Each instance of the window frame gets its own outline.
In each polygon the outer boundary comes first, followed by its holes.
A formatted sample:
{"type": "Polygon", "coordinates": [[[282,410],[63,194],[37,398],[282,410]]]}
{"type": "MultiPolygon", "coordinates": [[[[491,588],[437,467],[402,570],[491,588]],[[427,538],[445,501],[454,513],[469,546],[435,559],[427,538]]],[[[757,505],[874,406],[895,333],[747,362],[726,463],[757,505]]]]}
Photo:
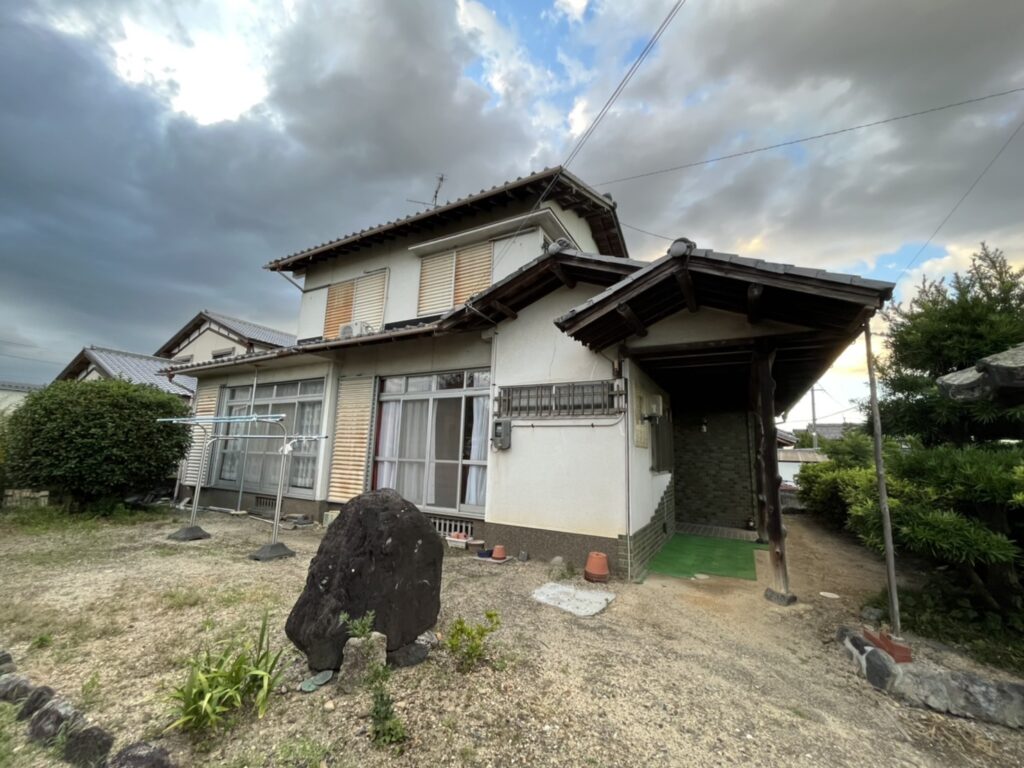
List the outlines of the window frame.
{"type": "Polygon", "coordinates": [[[489,452],[489,439],[484,460],[464,458],[467,420],[467,409],[476,398],[487,398],[488,438],[490,417],[490,370],[483,367],[426,373],[414,373],[379,377],[376,392],[370,474],[370,488],[378,489],[378,468],[385,464],[394,465],[396,475],[401,464],[420,464],[423,468],[422,503],[415,503],[424,513],[478,519],[484,519],[486,504],[469,504],[464,502],[464,478],[467,468],[476,466],[487,469],[489,452]],[[385,403],[401,403],[397,416],[399,426],[398,445],[401,446],[401,427],[405,402],[424,402],[428,403],[425,453],[422,459],[417,459],[381,455],[381,414],[385,403]],[[456,459],[437,459],[436,454],[436,422],[438,401],[459,401],[459,447],[456,459]],[[456,502],[454,507],[446,507],[426,502],[434,492],[436,475],[432,470],[439,465],[457,467],[456,502]],[[444,388],[440,386],[441,378],[457,373],[463,374],[462,388],[444,388]],[[431,378],[430,389],[409,390],[409,379],[431,378]],[[483,383],[473,384],[473,376],[485,374],[483,383]]]}
{"type": "MultiPolygon", "coordinates": [[[[251,406],[257,414],[260,407],[267,407],[267,413],[276,413],[275,408],[293,406],[292,425],[297,425],[302,404],[318,403],[320,407],[319,425],[315,432],[322,435],[326,416],[325,409],[326,381],[323,376],[304,379],[256,383],[256,397],[252,397],[252,385],[237,385],[223,388],[217,411],[218,415],[247,415],[251,406]],[[278,395],[279,388],[295,386],[295,393],[278,395]],[[320,385],[311,393],[302,391],[315,383],[320,385]],[[260,395],[260,389],[272,388],[270,396],[260,395]]],[[[277,476],[266,484],[261,483],[266,456],[276,456],[282,437],[279,430],[268,425],[225,424],[218,427],[217,435],[245,434],[248,427],[250,434],[265,433],[266,450],[253,451],[254,438],[237,441],[218,440],[212,460],[212,487],[237,490],[242,483],[242,468],[239,462],[234,480],[223,478],[224,462],[228,454],[235,453],[246,456],[245,475],[252,471],[249,465],[257,456],[260,461],[260,480],[244,480],[244,491],[251,493],[277,493],[277,476]]],[[[323,454],[323,441],[305,441],[295,445],[283,492],[288,497],[314,498],[323,454]],[[314,464],[312,485],[306,487],[291,484],[295,456],[313,459],[314,464]]]]}

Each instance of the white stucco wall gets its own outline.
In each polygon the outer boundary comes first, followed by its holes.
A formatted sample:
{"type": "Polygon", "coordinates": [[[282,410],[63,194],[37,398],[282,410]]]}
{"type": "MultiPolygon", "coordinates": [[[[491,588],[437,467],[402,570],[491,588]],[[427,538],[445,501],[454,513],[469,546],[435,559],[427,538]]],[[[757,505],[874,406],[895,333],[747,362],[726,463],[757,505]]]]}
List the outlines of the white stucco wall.
{"type": "Polygon", "coordinates": [[[206,362],[213,359],[214,350],[231,349],[233,355],[246,353],[245,345],[239,344],[214,330],[207,324],[199,335],[194,339],[174,352],[173,357],[192,355],[192,363],[206,362]]]}
{"type": "Polygon", "coordinates": [[[810,329],[804,326],[764,320],[756,324],[750,324],[745,315],[701,306],[695,314],[683,309],[650,327],[646,336],[629,338],[626,346],[632,350],[671,344],[739,338],[805,331],[810,329]]]}
{"type": "Polygon", "coordinates": [[[655,472],[651,470],[653,436],[649,435],[646,447],[637,447],[635,437],[637,427],[634,411],[640,395],[650,396],[659,395],[663,398],[663,407],[667,409],[669,405],[669,395],[660,387],[633,362],[626,360],[624,370],[628,380],[629,410],[629,437],[628,444],[629,458],[630,534],[635,533],[650,522],[666,489],[672,481],[672,472],[655,472]]]}
{"type": "MultiPolygon", "coordinates": [[[[626,533],[626,450],[627,422],[623,417],[587,419],[539,420],[520,419],[513,421],[510,449],[489,453],[486,522],[609,537],[626,533]]],[[[501,322],[496,331],[492,377],[493,386],[612,379],[612,362],[563,335],[551,322],[554,318],[598,292],[597,287],[581,285],[573,290],[562,288],[521,311],[517,320],[501,322]]]]}
{"type": "Polygon", "coordinates": [[[6,390],[0,389],[0,412],[11,410],[19,404],[28,396],[29,392],[18,390],[6,390]]]}
{"type": "MultiPolygon", "coordinates": [[[[326,300],[326,289],[329,285],[384,268],[389,270],[383,322],[390,323],[417,318],[421,256],[408,250],[419,243],[483,226],[525,213],[529,208],[520,206],[501,211],[501,215],[485,214],[466,218],[457,226],[453,225],[416,238],[403,237],[388,244],[341,256],[310,267],[304,277],[304,294],[301,302],[298,329],[298,338],[312,338],[322,335],[326,300]]],[[[502,278],[540,255],[543,233],[536,226],[522,230],[509,248],[511,237],[491,237],[495,247],[492,265],[492,281],[502,278]]],[[[549,206],[584,250],[597,250],[588,225],[575,213],[564,210],[554,202],[549,206]]]]}

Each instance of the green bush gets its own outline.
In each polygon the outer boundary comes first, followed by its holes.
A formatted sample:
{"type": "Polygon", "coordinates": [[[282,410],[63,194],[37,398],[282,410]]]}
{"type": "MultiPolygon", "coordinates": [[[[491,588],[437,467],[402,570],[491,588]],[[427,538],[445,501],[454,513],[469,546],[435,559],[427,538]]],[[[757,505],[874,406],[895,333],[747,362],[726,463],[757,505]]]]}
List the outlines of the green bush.
{"type": "Polygon", "coordinates": [[[408,737],[403,723],[395,712],[392,698],[387,689],[387,684],[390,679],[390,670],[386,665],[376,664],[369,669],[366,681],[372,692],[371,723],[370,734],[372,742],[379,747],[383,747],[401,743],[408,737]]]}
{"type": "Polygon", "coordinates": [[[208,650],[189,661],[189,671],[185,683],[174,690],[171,696],[178,718],[167,728],[197,732],[230,725],[230,715],[251,706],[261,719],[267,710],[271,693],[279,682],[282,674],[278,667],[281,651],[271,652],[268,631],[268,621],[265,614],[255,643],[232,643],[215,655],[208,650]]]}
{"type": "Polygon", "coordinates": [[[825,522],[835,528],[841,528],[846,525],[850,504],[848,498],[853,489],[867,479],[873,479],[875,474],[873,469],[854,468],[840,468],[831,462],[824,462],[815,464],[808,464],[801,468],[798,477],[799,486],[798,495],[810,513],[819,517],[825,522]]]}
{"type": "Polygon", "coordinates": [[[135,490],[147,490],[165,483],[173,474],[189,445],[189,432],[185,426],[157,423],[158,418],[187,416],[187,406],[177,397],[152,387],[130,384],[119,379],[84,382],[58,382],[31,394],[8,416],[4,441],[7,480],[12,486],[50,490],[67,497],[75,510],[104,499],[118,499],[135,490]]]}
{"type": "Polygon", "coordinates": [[[447,648],[454,656],[460,671],[467,672],[476,667],[485,657],[487,650],[487,638],[502,625],[498,613],[492,609],[485,613],[486,623],[470,625],[466,620],[460,617],[454,621],[445,642],[447,648]]]}

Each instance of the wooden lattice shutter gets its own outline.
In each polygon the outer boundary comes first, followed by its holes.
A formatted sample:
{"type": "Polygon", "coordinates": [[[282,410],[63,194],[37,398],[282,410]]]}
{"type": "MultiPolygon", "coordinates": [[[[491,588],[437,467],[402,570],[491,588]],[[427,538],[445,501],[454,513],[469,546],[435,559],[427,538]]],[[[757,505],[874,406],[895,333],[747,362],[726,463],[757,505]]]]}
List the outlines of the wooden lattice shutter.
{"type": "Polygon", "coordinates": [[[455,257],[454,295],[453,300],[455,305],[463,304],[472,295],[487,288],[491,283],[492,260],[493,248],[492,243],[487,242],[456,250],[455,257]]]}
{"type": "Polygon", "coordinates": [[[355,285],[353,280],[332,284],[328,289],[327,303],[325,317],[323,335],[325,339],[337,338],[340,326],[344,323],[352,322],[355,293],[355,285]]]}
{"type": "MultiPolygon", "coordinates": [[[[199,476],[199,468],[206,438],[205,431],[195,426],[192,431],[192,442],[187,456],[184,477],[184,484],[195,487],[199,476]]],[[[199,383],[194,400],[193,416],[216,416],[219,393],[219,386],[215,384],[207,384],[199,383]]],[[[209,472],[209,463],[213,463],[208,458],[207,477],[209,472]]]]}
{"type": "Polygon", "coordinates": [[[364,492],[373,402],[373,378],[342,379],[339,383],[328,499],[332,501],[344,502],[357,495],[364,492]]]}
{"type": "Polygon", "coordinates": [[[418,309],[418,315],[428,315],[444,311],[452,307],[452,291],[454,272],[454,254],[449,252],[422,257],[421,266],[418,309]]]}
{"type": "Polygon", "coordinates": [[[361,277],[356,282],[352,319],[365,322],[372,326],[375,330],[379,330],[383,324],[384,310],[387,276],[386,269],[361,277]]]}

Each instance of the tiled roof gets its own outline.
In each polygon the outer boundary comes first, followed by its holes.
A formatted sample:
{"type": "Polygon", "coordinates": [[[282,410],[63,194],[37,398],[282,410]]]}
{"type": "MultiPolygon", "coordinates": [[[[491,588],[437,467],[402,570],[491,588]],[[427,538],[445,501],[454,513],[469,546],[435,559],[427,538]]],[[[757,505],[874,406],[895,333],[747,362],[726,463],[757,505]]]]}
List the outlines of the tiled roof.
{"type": "Polygon", "coordinates": [[[529,200],[537,196],[536,191],[550,188],[548,198],[570,208],[579,207],[584,218],[594,215],[595,211],[602,212],[601,222],[594,233],[599,249],[616,256],[627,257],[624,238],[615,213],[616,205],[609,196],[603,195],[561,166],[556,166],[523,176],[414,214],[353,232],[272,261],[264,267],[276,271],[301,268],[328,252],[338,253],[342,249],[354,248],[383,237],[389,239],[411,226],[417,231],[423,226],[446,219],[450,215],[458,215],[461,207],[474,205],[487,199],[517,195],[529,200]]]}
{"type": "Polygon", "coordinates": [[[279,347],[286,347],[293,346],[296,342],[296,336],[270,327],[206,310],[203,312],[210,318],[248,339],[258,342],[279,347]]]}
{"type": "Polygon", "coordinates": [[[167,377],[157,372],[167,365],[167,359],[99,347],[92,346],[84,348],[82,354],[111,377],[119,378],[133,383],[152,385],[163,391],[178,395],[193,395],[197,384],[195,377],[176,375],[173,381],[169,381],[167,377]]]}

